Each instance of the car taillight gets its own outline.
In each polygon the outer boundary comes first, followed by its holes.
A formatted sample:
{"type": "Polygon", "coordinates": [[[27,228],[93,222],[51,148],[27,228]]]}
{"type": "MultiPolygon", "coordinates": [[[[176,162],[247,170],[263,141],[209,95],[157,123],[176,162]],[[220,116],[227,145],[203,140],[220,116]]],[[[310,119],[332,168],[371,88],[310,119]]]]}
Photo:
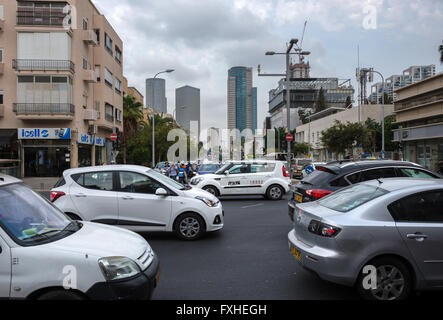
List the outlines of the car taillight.
{"type": "Polygon", "coordinates": [[[341,229],[337,227],[326,224],[323,223],[316,220],[312,220],[308,228],[309,232],[321,236],[331,238],[335,237],[340,233],[341,229]]]}
{"type": "Polygon", "coordinates": [[[54,202],[61,197],[67,195],[63,192],[55,191],[53,193],[52,191],[50,198],[51,198],[51,202],[54,202]]]}
{"type": "Polygon", "coordinates": [[[284,177],[289,177],[289,174],[286,169],[285,166],[282,166],[282,172],[284,177]]]}
{"type": "Polygon", "coordinates": [[[306,193],[307,195],[316,199],[320,199],[334,192],[332,191],[320,189],[313,189],[311,190],[307,190],[306,193]]]}

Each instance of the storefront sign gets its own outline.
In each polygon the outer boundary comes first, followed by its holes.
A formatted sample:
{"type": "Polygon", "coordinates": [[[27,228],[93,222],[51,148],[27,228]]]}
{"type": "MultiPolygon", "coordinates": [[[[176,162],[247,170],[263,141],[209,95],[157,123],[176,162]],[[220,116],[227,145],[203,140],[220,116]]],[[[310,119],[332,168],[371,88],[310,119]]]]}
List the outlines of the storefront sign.
{"type": "Polygon", "coordinates": [[[18,139],[35,139],[56,140],[71,140],[71,132],[70,128],[18,128],[18,139]]]}
{"type": "Polygon", "coordinates": [[[106,140],[104,138],[98,137],[96,135],[95,140],[95,145],[97,146],[104,147],[106,144],[106,140]]]}
{"type": "Polygon", "coordinates": [[[83,134],[79,133],[78,142],[79,144],[83,144],[92,145],[94,144],[94,136],[89,135],[87,134],[83,134]]]}

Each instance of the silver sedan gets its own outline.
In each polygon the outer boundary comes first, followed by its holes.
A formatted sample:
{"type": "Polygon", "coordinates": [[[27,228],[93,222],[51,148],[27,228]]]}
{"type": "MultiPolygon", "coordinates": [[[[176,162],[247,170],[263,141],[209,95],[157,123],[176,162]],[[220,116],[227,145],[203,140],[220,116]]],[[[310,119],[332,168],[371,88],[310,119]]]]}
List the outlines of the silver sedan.
{"type": "Polygon", "coordinates": [[[297,204],[294,216],[294,229],[288,234],[290,250],[302,266],[318,274],[322,279],[344,285],[356,287],[363,298],[379,300],[399,300],[407,298],[414,290],[424,290],[443,289],[443,184],[442,180],[396,178],[375,180],[351,186],[330,195],[316,202],[297,204]]]}

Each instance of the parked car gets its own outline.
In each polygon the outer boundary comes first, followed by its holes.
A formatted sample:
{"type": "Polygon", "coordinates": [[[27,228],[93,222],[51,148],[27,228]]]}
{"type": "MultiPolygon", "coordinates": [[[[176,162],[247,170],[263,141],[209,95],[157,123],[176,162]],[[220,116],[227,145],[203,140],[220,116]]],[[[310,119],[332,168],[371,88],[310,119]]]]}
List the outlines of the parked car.
{"type": "Polygon", "coordinates": [[[168,162],[158,162],[155,168],[156,171],[161,173],[165,175],[167,175],[168,174],[169,166],[168,162]]]}
{"type": "Polygon", "coordinates": [[[159,275],[159,260],[145,239],[133,232],[118,228],[87,222],[74,222],[48,201],[44,199],[22,184],[20,180],[0,174],[0,299],[37,299],[41,300],[124,299],[149,299],[156,287],[159,275]]]}
{"type": "Polygon", "coordinates": [[[413,290],[443,289],[443,197],[443,181],[439,179],[392,178],[375,180],[350,186],[334,193],[318,201],[295,205],[294,229],[288,235],[291,251],[302,266],[318,274],[322,279],[344,285],[356,287],[364,299],[389,300],[406,299],[413,290]]]}
{"type": "Polygon", "coordinates": [[[200,175],[213,174],[220,169],[221,165],[222,164],[201,164],[198,168],[198,175],[200,175]]]}
{"type": "Polygon", "coordinates": [[[192,178],[190,184],[196,187],[203,189],[216,196],[237,195],[262,195],[272,200],[281,200],[285,193],[289,192],[291,182],[284,163],[279,161],[265,160],[260,160],[254,161],[238,161],[228,162],[214,174],[199,176],[192,178]]]}
{"type": "Polygon", "coordinates": [[[438,174],[428,170],[414,163],[410,162],[383,160],[378,161],[342,161],[333,162],[323,166],[317,166],[317,170],[296,185],[289,204],[289,215],[291,219],[293,214],[296,203],[315,201],[325,196],[352,184],[354,184],[375,179],[400,177],[409,178],[442,178],[438,174]]]}
{"type": "Polygon", "coordinates": [[[95,167],[65,170],[62,180],[52,191],[51,198],[55,205],[73,219],[77,220],[90,221],[119,226],[140,232],[145,231],[161,231],[174,232],[183,240],[196,240],[208,232],[216,231],[223,228],[223,210],[220,201],[213,195],[205,191],[181,184],[147,167],[127,165],[95,167]]]}

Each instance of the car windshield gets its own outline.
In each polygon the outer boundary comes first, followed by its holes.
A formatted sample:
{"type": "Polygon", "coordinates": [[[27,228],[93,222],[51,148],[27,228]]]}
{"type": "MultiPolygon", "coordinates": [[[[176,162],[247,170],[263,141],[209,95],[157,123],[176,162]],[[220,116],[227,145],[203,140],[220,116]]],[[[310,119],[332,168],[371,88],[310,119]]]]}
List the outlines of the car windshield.
{"type": "Polygon", "coordinates": [[[149,170],[147,173],[153,178],[163,184],[169,188],[173,189],[177,189],[182,190],[186,189],[183,185],[164,175],[160,173],[153,170],[149,170]]]}
{"type": "Polygon", "coordinates": [[[298,160],[297,163],[298,166],[303,166],[310,165],[312,162],[309,160],[298,160]]]}
{"type": "Polygon", "coordinates": [[[44,242],[45,243],[60,239],[61,234],[66,235],[66,231],[76,231],[69,228],[72,223],[66,216],[48,201],[44,199],[27,187],[21,184],[13,184],[0,187],[0,226],[17,242],[23,245],[33,245],[44,242]]]}
{"type": "Polygon", "coordinates": [[[375,199],[388,193],[389,192],[379,187],[376,187],[364,184],[359,184],[341,190],[334,193],[318,201],[319,204],[325,207],[336,211],[343,212],[348,212],[370,201],[375,199]]]}
{"type": "Polygon", "coordinates": [[[204,164],[199,167],[199,171],[207,171],[214,172],[218,170],[219,166],[220,165],[212,164],[204,164]]]}
{"type": "Polygon", "coordinates": [[[162,162],[163,163],[158,163],[156,166],[157,169],[162,169],[166,167],[166,163],[162,162]]]}
{"type": "Polygon", "coordinates": [[[330,181],[331,179],[332,178],[337,176],[333,174],[328,172],[315,170],[311,175],[310,175],[302,180],[302,183],[312,185],[321,185],[326,183],[330,181]]]}
{"type": "Polygon", "coordinates": [[[215,172],[215,174],[220,175],[222,175],[234,165],[232,163],[228,163],[224,165],[221,168],[215,172]]]}

